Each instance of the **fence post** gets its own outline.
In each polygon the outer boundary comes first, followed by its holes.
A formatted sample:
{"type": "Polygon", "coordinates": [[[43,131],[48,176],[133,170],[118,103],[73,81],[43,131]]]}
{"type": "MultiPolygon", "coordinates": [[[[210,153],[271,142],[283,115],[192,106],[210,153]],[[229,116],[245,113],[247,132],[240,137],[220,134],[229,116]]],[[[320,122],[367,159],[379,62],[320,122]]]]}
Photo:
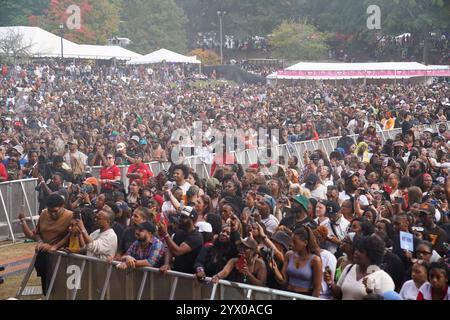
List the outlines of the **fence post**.
{"type": "Polygon", "coordinates": [[[100,300],[104,300],[106,292],[109,286],[109,283],[113,266],[111,263],[108,268],[104,285],[102,289],[101,296],[100,295],[100,300]]]}
{"type": "Polygon", "coordinates": [[[54,269],[49,287],[48,287],[45,299],[48,300],[50,299],[51,293],[52,290],[56,279],[56,276],[58,272],[62,257],[63,256],[59,255],[57,261],[56,265],[54,269]]]}
{"type": "MultiPolygon", "coordinates": [[[[15,242],[15,238],[13,230],[11,225],[11,221],[10,220],[8,211],[6,206],[5,203],[2,191],[1,192],[1,188],[0,191],[0,198],[2,205],[4,209],[5,214],[8,226],[13,242],[15,242]]],[[[10,192],[9,188],[7,188],[8,192],[10,192]]]]}
{"type": "Polygon", "coordinates": [[[137,296],[137,300],[141,300],[143,292],[147,278],[147,273],[148,275],[147,271],[143,271],[143,275],[139,290],[137,296]]]}
{"type": "MultiPolygon", "coordinates": [[[[31,208],[30,203],[29,203],[27,194],[25,190],[25,188],[23,184],[23,181],[20,182],[20,183],[22,191],[24,195],[24,199],[27,206],[28,210],[31,220],[33,227],[36,228],[36,224],[35,224],[33,216],[34,216],[31,210],[31,208]]],[[[36,212],[35,213],[36,215],[36,212]]]]}

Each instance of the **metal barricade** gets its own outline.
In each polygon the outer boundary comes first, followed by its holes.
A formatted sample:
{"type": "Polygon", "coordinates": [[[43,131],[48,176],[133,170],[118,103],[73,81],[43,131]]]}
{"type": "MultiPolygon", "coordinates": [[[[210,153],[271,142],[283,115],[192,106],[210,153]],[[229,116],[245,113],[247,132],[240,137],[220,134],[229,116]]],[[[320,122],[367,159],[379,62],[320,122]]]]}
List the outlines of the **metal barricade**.
{"type": "MultiPolygon", "coordinates": [[[[270,300],[322,300],[317,298],[295,293],[222,280],[217,284],[212,284],[210,277],[203,282],[197,281],[194,275],[173,271],[161,274],[158,269],[148,267],[131,270],[116,269],[117,262],[109,264],[102,260],[81,255],[57,252],[49,255],[48,273],[50,280],[46,300],[53,300],[270,300]]],[[[28,280],[24,279],[16,295],[19,299],[28,280]]],[[[31,264],[29,271],[33,268],[31,264]]]]}
{"type": "MultiPolygon", "coordinates": [[[[288,156],[296,155],[299,160],[299,165],[303,167],[303,155],[306,150],[313,152],[318,149],[323,150],[327,157],[336,149],[338,140],[342,137],[332,137],[325,139],[297,142],[274,146],[274,148],[279,154],[271,158],[278,160],[278,155],[282,155],[287,159],[288,156]]],[[[252,149],[239,150],[232,152],[235,156],[236,162],[242,165],[244,169],[253,164],[257,163],[263,151],[263,148],[250,148],[252,149]]],[[[203,162],[200,156],[192,156],[186,158],[184,163],[192,167],[202,180],[210,177],[210,172],[211,164],[203,162]]],[[[402,132],[401,128],[396,128],[391,130],[384,130],[377,133],[383,144],[389,139],[395,139],[396,135],[402,132]]],[[[171,164],[170,162],[155,162],[146,163],[155,175],[163,170],[167,170],[171,164]]],[[[127,189],[129,180],[125,177],[129,166],[118,166],[121,167],[122,181],[127,189]]],[[[95,177],[99,177],[101,167],[92,167],[91,172],[95,177]]],[[[437,132],[440,122],[431,126],[434,132],[437,132]]],[[[356,142],[359,135],[348,135],[356,142]]],[[[445,122],[446,126],[450,131],[450,122],[445,122]]]]}
{"type": "Polygon", "coordinates": [[[37,192],[35,190],[37,179],[25,179],[0,183],[0,239],[9,239],[15,242],[17,238],[23,236],[22,228],[19,224],[19,219],[18,214],[22,205],[25,209],[25,214],[26,220],[32,228],[36,228],[36,222],[39,218],[38,213],[39,205],[37,192]]]}

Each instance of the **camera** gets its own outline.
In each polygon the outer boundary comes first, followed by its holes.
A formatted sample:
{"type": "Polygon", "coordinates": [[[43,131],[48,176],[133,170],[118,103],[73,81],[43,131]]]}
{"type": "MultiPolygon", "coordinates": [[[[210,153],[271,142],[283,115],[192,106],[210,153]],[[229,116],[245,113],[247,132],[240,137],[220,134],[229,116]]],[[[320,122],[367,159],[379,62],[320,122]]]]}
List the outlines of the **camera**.
{"type": "Polygon", "coordinates": [[[272,248],[264,247],[260,249],[260,254],[265,260],[271,262],[274,257],[274,249],[272,248]]]}
{"type": "Polygon", "coordinates": [[[359,195],[367,195],[367,190],[363,189],[358,189],[359,191],[359,195]]]}

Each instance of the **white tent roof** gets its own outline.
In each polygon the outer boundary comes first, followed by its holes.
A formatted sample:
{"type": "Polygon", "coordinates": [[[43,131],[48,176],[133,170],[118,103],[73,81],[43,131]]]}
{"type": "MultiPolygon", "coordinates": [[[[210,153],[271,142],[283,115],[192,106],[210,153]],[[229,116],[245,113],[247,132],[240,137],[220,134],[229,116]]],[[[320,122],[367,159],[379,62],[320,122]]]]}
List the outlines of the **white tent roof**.
{"type": "Polygon", "coordinates": [[[292,66],[269,75],[267,79],[309,79],[313,80],[322,79],[379,79],[404,79],[414,77],[446,77],[450,76],[450,70],[449,66],[435,66],[437,65],[428,66],[415,62],[391,62],[369,63],[327,63],[301,62],[292,66]]]}
{"type": "MultiPolygon", "coordinates": [[[[37,27],[15,26],[13,27],[0,27],[0,39],[12,34],[21,35],[22,37],[22,46],[30,46],[28,50],[29,54],[34,57],[61,57],[61,37],[37,27]]],[[[133,58],[141,57],[141,55],[128,50],[121,47],[115,46],[85,45],[80,45],[68,40],[63,39],[63,53],[65,58],[98,59],[111,59],[115,57],[120,60],[129,60],[133,58]]]]}
{"type": "Polygon", "coordinates": [[[97,45],[78,45],[82,48],[83,56],[88,57],[91,59],[110,59],[114,57],[119,60],[129,60],[137,58],[142,57],[142,55],[126,49],[119,46],[97,45]]]}
{"type": "Polygon", "coordinates": [[[301,62],[292,66],[285,69],[285,70],[318,71],[353,71],[368,70],[372,71],[379,70],[427,70],[427,66],[421,64],[416,62],[389,62],[367,63],[325,63],[305,62],[301,62]]]}
{"type": "Polygon", "coordinates": [[[181,63],[198,64],[202,63],[194,56],[185,56],[169,50],[163,48],[163,49],[158,50],[136,59],[127,62],[127,64],[153,64],[165,62],[172,63],[181,63]]]}

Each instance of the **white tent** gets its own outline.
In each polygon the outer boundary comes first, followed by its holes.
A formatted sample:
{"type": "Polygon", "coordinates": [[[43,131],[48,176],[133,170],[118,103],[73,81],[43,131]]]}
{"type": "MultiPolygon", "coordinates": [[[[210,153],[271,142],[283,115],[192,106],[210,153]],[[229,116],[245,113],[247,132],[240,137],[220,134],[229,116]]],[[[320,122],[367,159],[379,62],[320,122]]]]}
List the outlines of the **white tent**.
{"type": "Polygon", "coordinates": [[[161,49],[156,51],[155,51],[139,58],[128,61],[127,64],[137,65],[140,64],[155,64],[164,62],[173,63],[199,64],[202,63],[194,56],[185,56],[166,49],[161,49]]]}
{"type": "MultiPolygon", "coordinates": [[[[0,41],[8,37],[16,37],[21,40],[20,47],[27,48],[27,53],[33,57],[61,57],[61,37],[36,27],[13,26],[15,27],[0,27],[0,41]]],[[[68,40],[63,39],[63,54],[64,58],[97,59],[108,59],[116,58],[119,60],[129,60],[133,58],[141,57],[141,55],[128,50],[121,47],[115,46],[85,45],[80,45],[68,40]]]]}
{"type": "Polygon", "coordinates": [[[97,45],[80,45],[84,57],[91,59],[108,59],[115,58],[119,60],[129,60],[137,58],[142,57],[142,55],[126,49],[119,46],[97,45]]]}
{"type": "Polygon", "coordinates": [[[369,63],[327,63],[301,62],[282,70],[267,76],[268,80],[287,79],[333,80],[350,79],[406,79],[416,77],[446,77],[450,76],[450,70],[449,66],[428,66],[415,62],[391,62],[369,63]]]}

